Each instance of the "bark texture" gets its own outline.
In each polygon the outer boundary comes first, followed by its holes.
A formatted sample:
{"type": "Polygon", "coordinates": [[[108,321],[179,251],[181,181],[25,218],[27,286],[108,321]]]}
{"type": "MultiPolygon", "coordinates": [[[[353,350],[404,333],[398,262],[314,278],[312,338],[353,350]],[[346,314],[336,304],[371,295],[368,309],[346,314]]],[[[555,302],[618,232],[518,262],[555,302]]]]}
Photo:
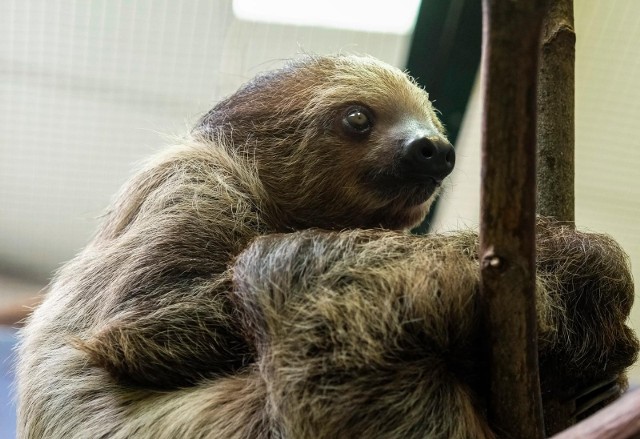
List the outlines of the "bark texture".
{"type": "MultiPolygon", "coordinates": [[[[576,38],[573,15],[573,0],[556,0],[550,3],[543,19],[538,84],[537,141],[538,154],[537,173],[537,209],[541,215],[553,217],[559,221],[571,223],[575,222],[575,201],[574,190],[575,168],[574,162],[575,136],[575,46],[576,38]]],[[[575,400],[571,398],[558,399],[557,395],[545,397],[545,408],[546,431],[550,436],[574,424],[575,400]]]]}
{"type": "Polygon", "coordinates": [[[490,423],[500,437],[525,438],[543,438],[542,408],[538,365],[535,313],[535,240],[536,86],[543,3],[536,1],[514,1],[483,0],[483,50],[484,110],[482,152],[481,220],[480,225],[481,291],[485,301],[488,337],[489,377],[490,386],[489,417],[490,423]]]}
{"type": "Polygon", "coordinates": [[[574,112],[575,90],[575,45],[576,39],[573,16],[573,0],[554,0],[550,5],[543,22],[543,26],[538,87],[538,116],[537,129],[538,151],[538,210],[541,215],[551,216],[560,221],[575,222],[574,178],[575,174],[574,166],[575,121],[574,112]]]}

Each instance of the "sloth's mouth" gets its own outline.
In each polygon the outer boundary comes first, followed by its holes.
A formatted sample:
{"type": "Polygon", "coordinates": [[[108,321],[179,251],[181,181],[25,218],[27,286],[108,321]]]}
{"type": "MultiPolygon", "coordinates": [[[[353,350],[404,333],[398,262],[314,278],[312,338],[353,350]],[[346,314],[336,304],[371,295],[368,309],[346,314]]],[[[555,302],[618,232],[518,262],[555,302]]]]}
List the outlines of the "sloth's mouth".
{"type": "Polygon", "coordinates": [[[388,173],[372,172],[363,176],[363,183],[376,195],[379,210],[373,215],[371,223],[377,226],[392,229],[407,229],[420,223],[426,214],[433,198],[439,190],[442,183],[431,178],[418,178],[404,174],[400,176],[388,173]]]}
{"type": "Polygon", "coordinates": [[[400,205],[408,208],[418,206],[428,201],[440,188],[441,182],[431,177],[417,176],[407,174],[400,176],[392,174],[370,173],[366,178],[373,186],[376,192],[381,196],[387,199],[392,200],[400,205]]]}
{"type": "Polygon", "coordinates": [[[440,184],[434,181],[430,181],[432,182],[424,183],[420,186],[413,188],[406,188],[406,194],[401,191],[398,198],[403,199],[404,197],[406,207],[414,207],[423,204],[429,200],[436,192],[439,188],[440,184]]]}

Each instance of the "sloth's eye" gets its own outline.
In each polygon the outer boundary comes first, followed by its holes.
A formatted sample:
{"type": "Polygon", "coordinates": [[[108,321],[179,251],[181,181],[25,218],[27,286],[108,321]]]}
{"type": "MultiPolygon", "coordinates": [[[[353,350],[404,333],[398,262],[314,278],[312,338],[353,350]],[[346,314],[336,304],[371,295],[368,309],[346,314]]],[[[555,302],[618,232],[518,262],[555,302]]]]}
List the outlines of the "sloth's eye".
{"type": "Polygon", "coordinates": [[[369,128],[370,124],[369,118],[366,114],[359,110],[353,110],[346,116],[348,124],[353,128],[361,131],[365,129],[369,128]]]}
{"type": "Polygon", "coordinates": [[[355,107],[348,110],[346,114],[343,119],[343,125],[351,131],[358,134],[363,134],[369,131],[372,126],[372,122],[371,118],[368,114],[364,109],[359,107],[355,107]]]}

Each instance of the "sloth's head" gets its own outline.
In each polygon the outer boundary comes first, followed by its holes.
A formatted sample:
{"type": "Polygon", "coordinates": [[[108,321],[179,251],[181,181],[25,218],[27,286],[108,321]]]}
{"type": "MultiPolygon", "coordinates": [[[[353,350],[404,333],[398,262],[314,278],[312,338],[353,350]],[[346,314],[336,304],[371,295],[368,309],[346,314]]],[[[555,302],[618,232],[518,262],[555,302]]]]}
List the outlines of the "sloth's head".
{"type": "Polygon", "coordinates": [[[196,127],[196,132],[211,138],[224,137],[233,148],[255,157],[260,178],[280,214],[285,216],[287,225],[297,228],[318,227],[333,229],[359,227],[377,227],[405,229],[416,225],[424,218],[443,180],[454,168],[455,155],[426,92],[402,71],[371,58],[349,56],[309,57],[291,63],[282,69],[258,76],[209,112],[196,127]]]}

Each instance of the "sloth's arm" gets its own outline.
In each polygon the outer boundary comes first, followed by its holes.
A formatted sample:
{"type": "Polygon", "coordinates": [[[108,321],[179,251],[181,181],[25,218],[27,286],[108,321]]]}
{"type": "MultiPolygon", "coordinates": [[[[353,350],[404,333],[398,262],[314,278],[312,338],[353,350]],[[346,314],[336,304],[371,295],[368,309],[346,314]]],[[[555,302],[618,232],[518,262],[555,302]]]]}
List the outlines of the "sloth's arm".
{"type": "Polygon", "coordinates": [[[226,272],[230,260],[244,248],[261,224],[247,188],[238,186],[236,173],[247,176],[247,170],[224,167],[233,163],[220,148],[195,148],[191,146],[175,150],[134,178],[115,204],[93,244],[61,273],[59,284],[76,296],[84,305],[79,307],[84,327],[73,342],[88,354],[88,363],[106,369],[117,379],[140,385],[167,389],[191,385],[209,377],[232,373],[250,361],[249,352],[236,323],[236,314],[228,299],[231,284],[226,272]]]}
{"type": "Polygon", "coordinates": [[[114,378],[125,383],[161,389],[168,389],[192,385],[205,378],[230,374],[244,366],[250,359],[250,352],[238,329],[239,328],[220,281],[195,280],[184,284],[176,283],[165,286],[159,297],[143,297],[120,303],[121,310],[113,312],[96,328],[83,337],[73,339],[72,344],[86,353],[90,364],[107,370],[114,378]]]}
{"type": "Polygon", "coordinates": [[[244,317],[245,331],[252,340],[275,413],[280,414],[285,429],[291,437],[331,438],[335,437],[474,438],[493,438],[479,410],[482,404],[473,388],[478,382],[478,367],[473,361],[478,358],[477,265],[473,249],[476,236],[468,235],[451,238],[418,238],[392,232],[362,231],[331,233],[309,231],[295,234],[267,237],[257,240],[237,259],[234,275],[236,302],[244,317]]]}
{"type": "Polygon", "coordinates": [[[83,256],[66,268],[62,276],[66,288],[78,296],[80,314],[92,310],[85,318],[86,329],[78,331],[72,343],[87,354],[88,364],[106,369],[117,380],[148,387],[165,389],[192,385],[204,378],[232,373],[251,359],[228,298],[231,286],[225,267],[228,255],[207,251],[207,243],[215,238],[195,235],[198,231],[212,228],[198,223],[196,215],[186,220],[155,218],[131,233],[123,234],[86,250],[83,256]],[[197,238],[188,241],[184,236],[197,238]]]}
{"type": "Polygon", "coordinates": [[[617,381],[620,389],[626,388],[625,369],[635,361],[639,347],[636,335],[626,324],[634,299],[634,286],[627,255],[611,237],[601,234],[580,232],[566,226],[559,226],[543,221],[538,228],[538,257],[537,264],[539,281],[545,284],[545,294],[539,297],[538,309],[544,309],[544,301],[551,305],[545,307],[551,330],[542,333],[539,338],[541,376],[543,395],[554,392],[563,397],[571,397],[585,389],[607,380],[617,381]]]}
{"type": "MultiPolygon", "coordinates": [[[[255,348],[276,409],[293,436],[333,437],[337,434],[379,437],[422,437],[428,429],[431,437],[492,437],[483,418],[481,334],[478,286],[477,243],[474,235],[415,237],[388,232],[361,231],[332,233],[310,232],[261,238],[238,258],[234,275],[236,304],[244,316],[245,332],[255,348]]],[[[543,222],[539,227],[538,276],[538,314],[543,382],[551,392],[564,386],[573,389],[619,374],[633,362],[638,346],[634,334],[624,325],[634,293],[624,255],[613,241],[601,235],[580,233],[543,222]]]]}

